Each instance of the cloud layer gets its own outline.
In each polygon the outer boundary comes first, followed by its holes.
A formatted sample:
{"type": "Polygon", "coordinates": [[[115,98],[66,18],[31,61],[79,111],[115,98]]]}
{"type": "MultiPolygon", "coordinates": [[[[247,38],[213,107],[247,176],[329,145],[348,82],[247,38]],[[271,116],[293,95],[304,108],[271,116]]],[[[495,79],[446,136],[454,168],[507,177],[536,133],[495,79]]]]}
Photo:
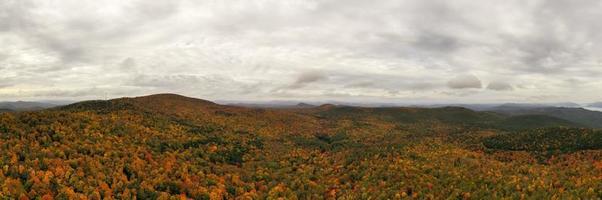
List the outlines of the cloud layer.
{"type": "Polygon", "coordinates": [[[478,89],[482,88],[482,85],[481,80],[479,80],[476,76],[472,75],[461,75],[463,76],[458,76],[452,79],[448,82],[448,86],[453,89],[465,89],[474,88],[478,89]]]}
{"type": "Polygon", "coordinates": [[[281,99],[386,101],[391,102],[419,101],[472,102],[499,101],[596,101],[601,99],[602,77],[602,2],[594,0],[514,0],[492,3],[478,1],[406,0],[361,1],[357,0],[235,0],[231,1],[193,0],[156,1],[80,0],[49,1],[41,0],[5,0],[0,2],[0,82],[0,100],[69,98],[82,99],[139,95],[161,92],[172,92],[214,100],[277,100],[281,99]]]}

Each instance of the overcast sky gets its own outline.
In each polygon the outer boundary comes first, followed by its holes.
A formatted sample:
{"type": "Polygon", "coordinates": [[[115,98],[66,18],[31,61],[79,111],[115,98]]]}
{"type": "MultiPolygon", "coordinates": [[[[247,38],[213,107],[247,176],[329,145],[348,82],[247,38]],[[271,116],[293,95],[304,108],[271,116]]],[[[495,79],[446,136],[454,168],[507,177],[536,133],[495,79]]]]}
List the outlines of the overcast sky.
{"type": "Polygon", "coordinates": [[[281,100],[393,102],[589,102],[602,100],[602,0],[514,0],[492,1],[468,0],[232,0],[130,0],[1,0],[0,8],[0,100],[95,99],[140,95],[169,92],[212,100],[231,100],[254,101],[281,100]]]}

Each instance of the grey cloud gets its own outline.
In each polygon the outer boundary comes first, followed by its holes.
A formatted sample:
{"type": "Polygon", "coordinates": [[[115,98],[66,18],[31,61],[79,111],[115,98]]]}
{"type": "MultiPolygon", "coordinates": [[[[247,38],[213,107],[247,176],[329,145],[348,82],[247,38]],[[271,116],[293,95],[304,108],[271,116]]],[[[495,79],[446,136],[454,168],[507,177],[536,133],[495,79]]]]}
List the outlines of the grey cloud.
{"type": "Polygon", "coordinates": [[[354,82],[356,83],[352,83],[344,85],[345,88],[369,88],[377,86],[372,82],[354,82]]]}
{"type": "Polygon", "coordinates": [[[88,88],[66,89],[40,90],[27,92],[31,96],[48,98],[52,97],[69,98],[77,98],[75,99],[87,98],[102,99],[106,97],[106,96],[115,97],[132,96],[145,94],[134,88],[120,87],[105,88],[97,87],[90,87],[88,88]]]}
{"type": "MultiPolygon", "coordinates": [[[[486,89],[507,91],[494,94],[502,99],[523,99],[537,88],[543,96],[571,91],[578,94],[572,96],[582,100],[596,98],[578,86],[587,85],[590,90],[601,89],[597,81],[602,73],[599,62],[602,53],[602,22],[602,3],[595,0],[522,1],[514,0],[498,2],[495,7],[480,1],[410,0],[388,0],[376,1],[348,0],[299,1],[295,0],[239,1],[226,2],[201,0],[151,1],[142,0],[64,1],[48,3],[42,0],[0,0],[0,43],[6,43],[0,51],[0,69],[11,88],[40,91],[74,87],[91,88],[97,85],[107,90],[122,91],[122,86],[146,92],[188,92],[193,95],[220,97],[265,98],[292,93],[290,97],[371,96],[375,98],[419,96],[446,99],[469,95],[478,90],[453,90],[450,95],[442,92],[445,88],[462,89],[484,87],[478,77],[468,76],[451,77],[472,72],[487,80],[496,80],[511,76],[513,85],[491,82],[486,89]],[[562,81],[568,79],[580,81],[562,81]]],[[[68,96],[74,92],[64,92],[68,96]]]]}
{"type": "Polygon", "coordinates": [[[126,82],[126,85],[143,89],[155,92],[174,92],[193,95],[205,98],[212,97],[210,98],[224,97],[249,94],[262,92],[257,83],[245,83],[231,78],[218,75],[188,75],[184,74],[162,75],[140,74],[126,82]]]}
{"type": "Polygon", "coordinates": [[[303,84],[315,82],[322,80],[324,80],[328,78],[328,76],[321,72],[317,71],[310,71],[312,72],[307,72],[300,74],[298,78],[296,79],[295,84],[303,84]]]}
{"type": "Polygon", "coordinates": [[[566,85],[565,84],[575,88],[584,87],[592,87],[591,85],[597,83],[587,80],[588,79],[578,78],[567,78],[569,79],[565,79],[562,83],[562,85],[566,85]]]}
{"type": "Polygon", "coordinates": [[[417,34],[417,38],[411,43],[415,49],[420,49],[426,52],[439,54],[442,53],[450,53],[458,49],[463,47],[463,44],[459,41],[460,39],[454,36],[446,35],[446,33],[438,31],[422,31],[417,34]]]}
{"type": "Polygon", "coordinates": [[[447,86],[453,89],[461,89],[478,88],[482,88],[482,85],[481,80],[479,80],[476,76],[472,75],[460,75],[448,81],[447,86]]]}
{"type": "Polygon", "coordinates": [[[478,93],[477,91],[471,90],[457,90],[455,91],[442,91],[438,93],[448,96],[457,97],[466,97],[474,95],[478,93]]]}
{"type": "Polygon", "coordinates": [[[55,52],[59,53],[60,57],[64,64],[69,64],[73,62],[87,62],[91,61],[93,55],[90,55],[89,47],[85,47],[85,45],[76,40],[66,39],[66,40],[54,38],[46,38],[42,40],[46,41],[45,42],[45,46],[55,52]]]}
{"type": "Polygon", "coordinates": [[[446,53],[451,52],[461,47],[460,42],[456,38],[444,35],[440,33],[427,33],[419,35],[417,40],[412,44],[421,49],[424,49],[429,51],[440,52],[446,53]]]}
{"type": "Polygon", "coordinates": [[[393,75],[395,74],[365,73],[338,71],[328,71],[328,82],[330,85],[341,86],[347,89],[369,89],[373,90],[376,89],[390,91],[408,90],[417,91],[422,91],[432,89],[439,87],[442,84],[434,78],[429,76],[393,75]]]}
{"type": "Polygon", "coordinates": [[[64,90],[65,89],[36,91],[33,95],[35,96],[42,97],[78,97],[95,96],[99,97],[103,96],[106,92],[106,90],[102,90],[97,88],[86,88],[84,89],[64,90]]]}
{"type": "Polygon", "coordinates": [[[374,76],[372,77],[366,77],[362,79],[372,79],[372,81],[357,82],[353,82],[353,79],[346,77],[344,80],[340,79],[334,83],[339,83],[344,85],[343,88],[358,89],[383,89],[389,91],[409,90],[414,91],[423,91],[433,89],[438,87],[435,83],[423,81],[415,80],[408,80],[404,81],[399,78],[395,78],[384,76],[374,76]],[[352,82],[347,84],[346,82],[352,82]]]}
{"type": "MultiPolygon", "coordinates": [[[[1,74],[0,76],[0,88],[5,88],[9,87],[14,86],[16,85],[15,78],[16,77],[3,77],[1,74]]],[[[2,72],[1,68],[0,71],[1,72],[2,72]]]]}
{"type": "Polygon", "coordinates": [[[325,80],[329,79],[328,75],[320,71],[307,71],[309,72],[304,72],[300,74],[299,74],[294,83],[287,87],[290,89],[296,89],[301,88],[307,85],[307,84],[325,80]]]}
{"type": "MultiPolygon", "coordinates": [[[[73,40],[62,40],[58,38],[63,35],[67,35],[71,33],[65,32],[58,33],[50,30],[53,28],[48,25],[44,24],[43,20],[46,20],[45,16],[34,12],[37,7],[36,1],[23,0],[25,1],[4,1],[0,6],[0,11],[5,14],[0,14],[0,30],[7,31],[8,34],[14,34],[28,42],[37,48],[43,48],[54,52],[58,52],[62,57],[66,58],[75,57],[80,58],[83,54],[84,50],[81,46],[80,42],[73,40]]],[[[51,25],[55,26],[58,24],[53,24],[51,25]]]]}
{"type": "Polygon", "coordinates": [[[491,90],[500,91],[507,91],[515,89],[509,84],[505,82],[497,81],[495,81],[488,84],[487,89],[491,90]]]}
{"type": "Polygon", "coordinates": [[[130,71],[136,71],[137,64],[134,58],[129,57],[125,59],[119,64],[120,69],[123,71],[129,72],[130,71]]]}
{"type": "Polygon", "coordinates": [[[417,82],[409,85],[410,90],[411,89],[420,91],[421,90],[427,90],[431,89],[436,88],[436,85],[430,82],[417,82]]]}
{"type": "Polygon", "coordinates": [[[145,93],[139,93],[140,91],[135,88],[119,87],[106,88],[96,87],[84,87],[86,88],[62,89],[58,88],[37,90],[34,91],[30,90],[20,90],[19,93],[9,94],[2,94],[3,96],[10,97],[14,97],[18,98],[25,97],[50,98],[58,98],[62,99],[66,98],[77,99],[103,99],[107,94],[111,97],[117,97],[130,96],[141,95],[145,93]]]}
{"type": "Polygon", "coordinates": [[[599,33],[602,29],[599,20],[602,16],[602,12],[598,12],[602,8],[602,4],[597,1],[586,0],[582,1],[571,1],[562,0],[558,1],[543,1],[530,13],[532,28],[529,29],[529,34],[523,35],[506,35],[502,37],[503,41],[508,44],[505,48],[507,52],[515,51],[519,54],[515,57],[522,63],[514,69],[531,73],[554,74],[570,73],[589,70],[584,66],[588,63],[595,62],[593,58],[599,57],[596,52],[600,50],[600,46],[596,44],[602,39],[599,33]]]}
{"type": "Polygon", "coordinates": [[[509,43],[514,44],[520,54],[516,57],[523,63],[516,69],[523,71],[548,74],[551,73],[561,73],[573,64],[579,63],[582,58],[581,54],[583,50],[578,47],[570,47],[574,44],[569,44],[565,41],[561,41],[561,39],[551,38],[555,36],[536,36],[544,38],[524,38],[509,40],[509,43]]]}
{"type": "Polygon", "coordinates": [[[139,75],[133,78],[128,84],[132,86],[143,87],[165,88],[186,87],[194,87],[200,84],[207,86],[212,84],[216,81],[210,78],[205,76],[193,75],[188,75],[180,74],[178,75],[139,75]]]}
{"type": "MultiPolygon", "coordinates": [[[[58,69],[68,65],[85,63],[86,64],[96,64],[105,61],[112,56],[107,56],[115,45],[134,40],[144,33],[150,23],[156,31],[158,27],[154,26],[162,20],[167,20],[171,16],[177,13],[179,6],[178,1],[153,2],[143,1],[137,1],[131,4],[121,4],[105,2],[105,4],[115,4],[112,12],[119,16],[104,15],[95,8],[90,6],[84,1],[76,1],[65,3],[65,7],[52,7],[53,10],[65,14],[60,18],[52,20],[53,16],[49,16],[42,12],[37,12],[40,2],[26,0],[22,3],[10,1],[4,5],[0,5],[0,9],[10,11],[5,18],[12,24],[0,24],[12,33],[17,35],[33,46],[38,48],[51,55],[56,54],[62,63],[57,64],[58,69]]],[[[99,4],[104,2],[93,2],[99,4]]]]}
{"type": "Polygon", "coordinates": [[[0,83],[0,89],[10,87],[14,85],[11,84],[6,84],[0,83]]]}
{"type": "Polygon", "coordinates": [[[0,32],[6,32],[15,30],[24,27],[30,26],[32,23],[29,19],[29,13],[27,8],[33,6],[33,2],[26,0],[19,1],[15,0],[8,0],[0,2],[0,32]]]}
{"type": "Polygon", "coordinates": [[[140,0],[135,4],[130,9],[139,14],[143,18],[164,19],[172,16],[179,11],[179,5],[182,0],[164,1],[150,1],[140,0]]]}

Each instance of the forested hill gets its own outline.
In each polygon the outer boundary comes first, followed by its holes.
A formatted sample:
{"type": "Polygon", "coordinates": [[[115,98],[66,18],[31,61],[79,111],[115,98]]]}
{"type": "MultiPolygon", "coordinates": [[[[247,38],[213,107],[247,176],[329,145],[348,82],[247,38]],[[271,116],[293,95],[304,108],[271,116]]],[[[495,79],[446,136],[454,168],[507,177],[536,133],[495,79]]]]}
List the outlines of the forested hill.
{"type": "Polygon", "coordinates": [[[559,118],[576,123],[581,124],[588,127],[597,128],[602,128],[602,112],[588,110],[581,108],[555,107],[528,107],[506,106],[493,107],[490,111],[495,112],[502,114],[517,116],[520,115],[544,115],[552,117],[559,118]]]}
{"type": "Polygon", "coordinates": [[[221,106],[210,101],[192,98],[174,94],[158,94],[154,95],[131,98],[122,98],[105,101],[101,100],[85,101],[56,108],[60,110],[81,111],[105,111],[128,110],[144,110],[167,113],[175,113],[180,112],[183,110],[191,110],[202,111],[210,109],[215,109],[224,108],[227,106],[221,106]]]}
{"type": "Polygon", "coordinates": [[[251,108],[221,105],[208,101],[171,94],[159,94],[149,96],[98,101],[89,101],[38,111],[0,113],[0,199],[280,199],[440,199],[444,198],[471,199],[529,198],[534,199],[594,199],[602,197],[602,171],[601,132],[570,121],[550,116],[532,115],[509,116],[490,112],[477,112],[457,107],[435,108],[368,108],[330,105],[283,108],[251,108]]]}
{"type": "Polygon", "coordinates": [[[494,128],[508,130],[514,130],[544,127],[587,127],[585,125],[552,116],[542,115],[533,115],[528,112],[524,115],[515,114],[510,116],[498,114],[494,112],[473,111],[462,107],[426,108],[384,107],[369,108],[361,107],[327,105],[307,107],[294,107],[286,109],[252,108],[224,105],[220,105],[209,101],[187,97],[175,94],[158,94],[154,95],[132,98],[123,98],[106,101],[87,101],[56,108],[63,111],[88,111],[102,113],[107,113],[119,111],[124,111],[183,118],[187,120],[194,119],[208,119],[217,117],[240,118],[250,117],[256,120],[270,120],[263,123],[271,121],[281,121],[277,118],[285,116],[291,118],[314,118],[313,122],[320,119],[333,120],[340,120],[344,119],[358,121],[369,119],[379,120],[397,124],[440,123],[487,128],[494,128]]]}

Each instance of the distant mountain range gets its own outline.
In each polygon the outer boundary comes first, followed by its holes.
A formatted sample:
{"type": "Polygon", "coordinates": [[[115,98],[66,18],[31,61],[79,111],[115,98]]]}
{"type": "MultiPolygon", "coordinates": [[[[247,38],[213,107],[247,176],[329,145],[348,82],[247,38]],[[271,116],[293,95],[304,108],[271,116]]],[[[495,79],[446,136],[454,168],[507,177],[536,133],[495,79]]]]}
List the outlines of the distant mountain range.
{"type": "MultiPolygon", "coordinates": [[[[589,127],[596,128],[602,128],[602,102],[592,103],[583,107],[578,104],[570,102],[564,102],[560,103],[538,104],[515,103],[495,104],[440,104],[432,105],[410,106],[411,107],[441,108],[444,107],[461,107],[476,111],[481,111],[497,113],[508,117],[504,121],[500,122],[501,126],[506,126],[511,127],[519,123],[523,126],[527,126],[534,121],[542,122],[553,122],[553,124],[557,124],[589,127]]],[[[275,108],[292,109],[319,108],[316,103],[308,103],[288,101],[276,102],[252,103],[230,103],[226,105],[241,107],[252,108],[275,108]]],[[[62,104],[39,102],[17,101],[13,102],[0,102],[0,113],[4,112],[19,111],[32,111],[45,109],[55,107],[62,104]]],[[[362,107],[399,107],[399,105],[389,104],[362,104],[362,107]]],[[[336,105],[341,106],[359,106],[352,103],[347,104],[338,102],[336,105]]],[[[546,124],[540,124],[535,126],[541,126],[546,124]]],[[[97,101],[89,101],[88,103],[93,102],[97,101]]],[[[103,106],[102,102],[99,106],[103,106]]]]}
{"type": "Polygon", "coordinates": [[[444,104],[424,106],[433,108],[440,107],[453,106],[462,107],[477,111],[484,111],[498,113],[504,115],[514,117],[510,120],[515,123],[522,121],[527,125],[533,119],[539,119],[539,121],[555,121],[555,123],[565,124],[567,123],[556,120],[543,118],[545,116],[560,119],[582,126],[594,128],[602,128],[602,103],[595,103],[584,106],[570,102],[563,102],[561,103],[538,104],[518,103],[492,104],[444,104]],[[528,121],[524,116],[531,116],[528,121]]]}
{"type": "Polygon", "coordinates": [[[14,101],[16,102],[0,102],[0,112],[19,111],[32,111],[45,109],[57,106],[56,104],[38,102],[18,101],[14,101]]]}
{"type": "Polygon", "coordinates": [[[495,107],[485,110],[512,116],[527,115],[542,115],[554,117],[562,119],[590,127],[595,128],[602,128],[602,112],[594,111],[578,107],[531,107],[527,106],[505,105],[495,107]]]}
{"type": "MultiPolygon", "coordinates": [[[[405,126],[410,124],[423,123],[434,123],[461,125],[472,127],[491,128],[503,130],[522,130],[535,128],[556,127],[591,127],[590,125],[578,120],[571,120],[544,113],[511,114],[494,111],[475,111],[467,108],[450,106],[434,108],[400,107],[396,106],[384,107],[364,107],[328,104],[318,106],[305,103],[266,106],[265,104],[235,104],[223,105],[204,100],[186,97],[173,94],[159,94],[147,96],[130,98],[121,98],[108,101],[86,101],[49,109],[54,112],[58,110],[75,112],[84,111],[91,111],[101,113],[105,113],[122,111],[146,113],[159,113],[174,116],[190,115],[207,117],[211,116],[215,117],[256,116],[261,113],[263,119],[274,117],[273,121],[293,114],[310,115],[325,120],[348,120],[358,122],[368,119],[405,126]],[[273,115],[265,115],[272,112],[273,115]]],[[[512,105],[504,105],[509,108],[512,105]]]]}
{"type": "MultiPolygon", "coordinates": [[[[341,106],[348,106],[371,107],[375,108],[382,107],[401,107],[433,108],[456,107],[461,107],[476,111],[481,111],[497,113],[508,117],[504,121],[500,122],[500,126],[511,128],[515,128],[515,126],[528,127],[531,125],[538,127],[546,126],[548,124],[559,124],[567,126],[573,126],[597,128],[602,128],[602,102],[583,105],[571,102],[547,103],[514,103],[492,104],[447,104],[415,105],[371,103],[362,104],[337,102],[336,105],[341,106]]],[[[285,102],[253,103],[232,103],[228,105],[252,108],[312,108],[319,104],[296,103],[291,101],[285,102]]]]}
{"type": "Polygon", "coordinates": [[[546,107],[554,107],[573,108],[577,108],[582,107],[582,106],[576,103],[568,102],[559,102],[561,103],[556,103],[538,104],[518,103],[506,103],[499,106],[502,107],[518,107],[527,108],[546,107]]]}
{"type": "Polygon", "coordinates": [[[277,104],[271,104],[251,103],[236,103],[226,104],[226,105],[242,107],[251,108],[311,108],[316,107],[318,106],[306,103],[300,102],[302,103],[293,104],[295,103],[277,104]]]}
{"type": "Polygon", "coordinates": [[[588,107],[601,108],[602,108],[602,102],[598,102],[590,104],[589,103],[588,107]]]}
{"type": "Polygon", "coordinates": [[[428,108],[451,107],[463,107],[478,111],[485,111],[497,107],[503,106],[527,108],[546,107],[558,107],[575,108],[598,107],[602,109],[602,103],[585,104],[583,105],[571,102],[547,103],[499,103],[477,104],[451,103],[453,104],[445,103],[438,104],[418,103],[390,103],[366,102],[362,103],[354,102],[330,101],[312,101],[308,102],[292,101],[262,101],[255,102],[233,101],[218,101],[220,104],[254,108],[286,108],[312,106],[327,104],[361,107],[411,107],[428,108]]]}

